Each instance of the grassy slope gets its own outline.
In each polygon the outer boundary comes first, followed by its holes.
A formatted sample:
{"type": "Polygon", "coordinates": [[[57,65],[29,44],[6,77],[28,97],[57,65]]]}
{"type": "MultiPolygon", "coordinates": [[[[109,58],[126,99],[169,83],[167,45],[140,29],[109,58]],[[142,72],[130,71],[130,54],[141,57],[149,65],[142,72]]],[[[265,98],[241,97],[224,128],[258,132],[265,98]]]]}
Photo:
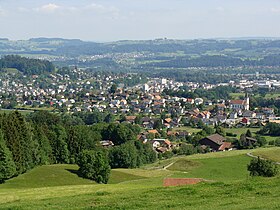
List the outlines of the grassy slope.
{"type": "Polygon", "coordinates": [[[268,159],[278,162],[280,162],[280,147],[276,147],[278,148],[272,148],[265,150],[253,152],[253,155],[260,156],[266,159],[268,159]]]}
{"type": "MultiPolygon", "coordinates": [[[[249,151],[233,151],[232,152],[205,154],[207,155],[196,155],[184,157],[179,157],[148,166],[142,169],[121,169],[113,170],[110,182],[115,184],[99,185],[80,178],[75,174],[71,173],[64,169],[69,169],[67,165],[47,166],[51,168],[39,167],[26,174],[25,180],[32,180],[30,185],[23,188],[24,182],[21,177],[15,178],[0,187],[0,208],[23,209],[87,209],[91,208],[104,209],[148,209],[164,209],[168,208],[173,209],[271,209],[280,209],[280,198],[280,177],[269,179],[261,178],[253,179],[248,177],[245,166],[250,159],[244,155],[249,151]],[[165,188],[161,186],[163,178],[168,176],[179,177],[200,177],[224,182],[206,183],[202,183],[194,186],[174,187],[165,188]],[[59,186],[36,188],[29,188],[35,186],[36,179],[47,177],[42,172],[49,174],[56,173],[60,173],[64,179],[46,179],[42,180],[43,183],[61,183],[65,180],[64,186],[59,186]],[[162,168],[171,162],[175,162],[174,166],[176,171],[165,170],[162,168]],[[194,162],[199,164],[193,164],[193,168],[185,169],[188,164],[194,162]],[[129,180],[129,176],[134,178],[129,180]],[[14,182],[13,185],[9,182],[14,182]],[[158,167],[161,169],[154,169],[158,167]]],[[[259,149],[250,152],[277,151],[271,147],[270,149],[259,149]]],[[[69,166],[71,170],[77,170],[75,165],[69,166]]]]}
{"type": "MultiPolygon", "coordinates": [[[[261,129],[259,128],[224,128],[225,132],[234,133],[232,134],[237,134],[237,136],[232,138],[240,138],[240,135],[246,133],[248,129],[252,132],[253,136],[257,134],[255,133],[261,129]]],[[[184,130],[182,131],[187,131],[191,133],[196,133],[201,131],[201,129],[194,128],[186,126],[182,126],[184,127],[174,128],[173,131],[184,130]]],[[[280,137],[270,136],[263,136],[266,138],[267,142],[274,140],[275,140],[280,137]]],[[[231,138],[230,136],[229,138],[231,138]]]]}
{"type": "MultiPolygon", "coordinates": [[[[190,170],[186,170],[187,173],[183,175],[183,177],[198,178],[203,178],[207,180],[222,181],[227,183],[233,181],[246,179],[248,176],[247,169],[247,164],[249,163],[250,159],[250,158],[245,155],[241,155],[239,156],[228,157],[222,158],[210,158],[198,160],[196,160],[198,167],[192,168],[190,170]]],[[[176,166],[178,162],[175,163],[175,164],[171,166],[171,169],[176,169],[176,166]]],[[[182,174],[179,174],[175,177],[182,177],[182,174]]],[[[182,164],[183,160],[182,160],[178,163],[182,164]]]]}

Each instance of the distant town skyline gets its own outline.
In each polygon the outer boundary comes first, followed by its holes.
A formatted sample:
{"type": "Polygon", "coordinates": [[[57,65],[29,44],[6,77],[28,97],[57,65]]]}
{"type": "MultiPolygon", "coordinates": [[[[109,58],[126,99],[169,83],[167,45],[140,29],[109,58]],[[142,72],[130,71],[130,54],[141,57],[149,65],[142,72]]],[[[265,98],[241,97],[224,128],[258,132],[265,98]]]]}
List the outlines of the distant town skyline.
{"type": "Polygon", "coordinates": [[[220,0],[205,0],[201,1],[193,0],[104,0],[82,0],[78,1],[70,0],[58,0],[54,1],[44,0],[24,0],[20,1],[10,0],[0,0],[0,26],[1,30],[0,37],[7,38],[14,40],[27,39],[34,37],[49,37],[76,38],[84,40],[93,41],[140,40],[161,38],[180,39],[213,38],[258,37],[280,37],[280,29],[278,26],[280,19],[280,0],[232,0],[228,1],[220,0]]]}

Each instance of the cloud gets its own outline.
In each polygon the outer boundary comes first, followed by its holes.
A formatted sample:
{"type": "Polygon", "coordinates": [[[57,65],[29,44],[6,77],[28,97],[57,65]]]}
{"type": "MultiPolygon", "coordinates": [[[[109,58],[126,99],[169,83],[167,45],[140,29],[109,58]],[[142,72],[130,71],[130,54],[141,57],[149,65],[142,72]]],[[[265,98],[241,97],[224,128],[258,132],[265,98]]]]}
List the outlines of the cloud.
{"type": "Polygon", "coordinates": [[[57,5],[52,3],[50,3],[45,5],[44,5],[38,8],[35,8],[36,11],[41,12],[45,12],[47,13],[54,12],[61,7],[57,5]]]}
{"type": "Polygon", "coordinates": [[[270,11],[274,13],[280,13],[280,8],[271,8],[270,11]]]}

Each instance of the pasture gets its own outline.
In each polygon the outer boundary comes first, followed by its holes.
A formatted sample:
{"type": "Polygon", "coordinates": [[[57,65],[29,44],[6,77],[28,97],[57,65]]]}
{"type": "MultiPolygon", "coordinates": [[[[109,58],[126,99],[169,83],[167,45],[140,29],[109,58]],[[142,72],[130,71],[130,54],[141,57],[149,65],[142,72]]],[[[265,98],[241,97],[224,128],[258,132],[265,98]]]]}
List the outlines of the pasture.
{"type": "Polygon", "coordinates": [[[280,205],[280,177],[268,178],[255,178],[249,177],[246,168],[251,158],[245,155],[247,152],[258,153],[275,153],[279,152],[279,148],[262,149],[235,151],[195,155],[189,156],[180,156],[143,167],[139,169],[116,169],[112,170],[111,176],[108,184],[96,184],[92,181],[81,178],[77,172],[77,165],[54,165],[38,167],[21,176],[13,178],[0,186],[0,209],[148,209],[249,209],[279,209],[280,205]],[[167,177],[188,177],[203,178],[209,180],[196,185],[175,187],[162,187],[162,180],[167,177]]]}

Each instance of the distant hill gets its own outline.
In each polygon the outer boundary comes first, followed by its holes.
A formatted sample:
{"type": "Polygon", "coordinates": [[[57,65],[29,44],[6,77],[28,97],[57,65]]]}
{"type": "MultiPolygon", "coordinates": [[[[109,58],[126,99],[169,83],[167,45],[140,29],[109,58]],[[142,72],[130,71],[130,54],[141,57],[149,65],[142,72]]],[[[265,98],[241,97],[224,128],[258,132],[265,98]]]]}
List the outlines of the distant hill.
{"type": "Polygon", "coordinates": [[[34,42],[44,42],[55,41],[70,42],[83,42],[82,40],[78,39],[71,39],[55,38],[50,38],[40,37],[38,38],[31,38],[27,41],[34,42]]]}
{"type": "MultiPolygon", "coordinates": [[[[84,67],[98,67],[101,62],[106,61],[107,67],[107,61],[111,59],[111,63],[126,64],[126,67],[135,69],[156,68],[168,68],[209,67],[226,67],[263,66],[278,67],[280,64],[280,40],[276,38],[251,38],[229,39],[204,39],[184,40],[166,39],[144,40],[123,40],[114,42],[102,43],[83,41],[79,39],[47,38],[42,37],[37,38],[32,38],[28,40],[12,41],[5,38],[0,39],[0,55],[7,55],[14,54],[39,58],[50,59],[60,65],[78,65],[84,67]],[[98,58],[103,60],[96,62],[98,58]]],[[[123,66],[119,65],[118,68],[123,70],[123,66]]]]}

